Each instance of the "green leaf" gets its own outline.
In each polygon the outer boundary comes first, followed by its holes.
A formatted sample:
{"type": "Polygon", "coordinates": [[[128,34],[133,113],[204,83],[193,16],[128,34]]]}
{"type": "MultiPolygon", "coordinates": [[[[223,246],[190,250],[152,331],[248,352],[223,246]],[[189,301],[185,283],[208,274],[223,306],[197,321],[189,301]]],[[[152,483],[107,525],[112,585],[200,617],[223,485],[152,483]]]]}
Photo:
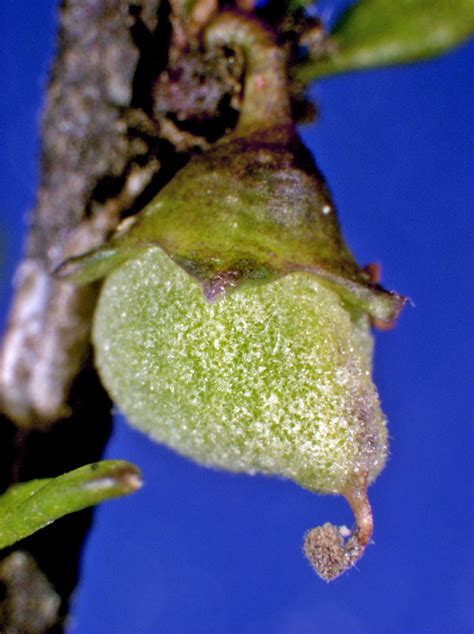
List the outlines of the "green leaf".
{"type": "Polygon", "coordinates": [[[441,54],[453,48],[469,38],[474,32],[474,0],[362,0],[344,11],[331,32],[332,51],[325,56],[317,59],[307,59],[295,66],[294,71],[296,78],[305,83],[317,78],[349,71],[417,61],[441,54]]]}
{"type": "Polygon", "coordinates": [[[0,498],[0,549],[9,546],[33,533],[65,515],[96,504],[105,500],[129,494],[141,487],[140,472],[134,465],[124,461],[110,460],[87,465],[57,477],[34,480],[12,486],[0,498]]]}

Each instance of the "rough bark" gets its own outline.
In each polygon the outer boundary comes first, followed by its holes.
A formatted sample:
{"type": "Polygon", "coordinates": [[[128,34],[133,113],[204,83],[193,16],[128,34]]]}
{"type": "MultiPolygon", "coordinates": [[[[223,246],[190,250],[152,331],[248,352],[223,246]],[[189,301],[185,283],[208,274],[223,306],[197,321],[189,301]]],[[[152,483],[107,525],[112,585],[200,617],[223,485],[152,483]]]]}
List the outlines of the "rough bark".
{"type": "MultiPolygon", "coordinates": [[[[70,252],[85,250],[101,242],[114,227],[124,208],[145,186],[158,165],[155,155],[149,163],[150,147],[130,132],[122,114],[141,100],[138,71],[146,46],[157,41],[160,0],[66,0],[61,7],[57,55],[52,70],[42,128],[41,178],[37,202],[31,217],[26,253],[16,276],[15,295],[0,355],[0,393],[2,416],[0,420],[0,484],[3,490],[15,482],[56,475],[100,458],[111,428],[110,402],[93,369],[88,338],[98,287],[76,287],[54,278],[50,272],[70,252]]],[[[70,596],[76,583],[81,546],[92,516],[89,510],[66,518],[3,553],[0,565],[0,631],[4,634],[34,634],[62,631],[70,596]]]]}

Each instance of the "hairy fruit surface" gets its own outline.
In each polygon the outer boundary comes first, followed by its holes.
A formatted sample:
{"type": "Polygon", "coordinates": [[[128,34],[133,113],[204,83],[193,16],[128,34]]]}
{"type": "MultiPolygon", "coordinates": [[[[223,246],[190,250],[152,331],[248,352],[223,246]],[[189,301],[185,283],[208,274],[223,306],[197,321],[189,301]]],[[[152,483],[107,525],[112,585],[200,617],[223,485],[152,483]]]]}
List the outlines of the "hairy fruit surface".
{"type": "Polygon", "coordinates": [[[204,464],[240,472],[276,474],[290,478],[310,490],[327,493],[341,493],[356,472],[366,472],[370,482],[384,465],[386,453],[385,422],[370,375],[372,345],[366,316],[350,314],[336,293],[321,285],[314,276],[299,272],[260,286],[245,286],[211,304],[204,299],[200,285],[156,247],[119,267],[106,281],[95,318],[94,337],[97,363],[104,383],[131,423],[166,445],[204,464]]]}
{"type": "Polygon", "coordinates": [[[207,47],[239,46],[246,62],[244,97],[237,127],[205,153],[192,158],[140,213],[126,220],[102,247],[66,261],[59,272],[84,284],[106,276],[97,311],[93,331],[97,366],[106,387],[132,424],[168,446],[202,464],[237,472],[273,474],[291,479],[311,491],[344,495],[355,514],[355,530],[325,524],[306,533],[305,554],[322,579],[334,579],[357,561],[372,537],[373,522],[366,489],[382,469],[387,455],[386,424],[371,377],[372,341],[369,324],[392,325],[406,299],[382,288],[370,270],[360,268],[340,234],[336,210],[321,173],[300,140],[290,115],[284,53],[269,30],[252,17],[224,11],[208,27],[204,37],[207,47]]]}

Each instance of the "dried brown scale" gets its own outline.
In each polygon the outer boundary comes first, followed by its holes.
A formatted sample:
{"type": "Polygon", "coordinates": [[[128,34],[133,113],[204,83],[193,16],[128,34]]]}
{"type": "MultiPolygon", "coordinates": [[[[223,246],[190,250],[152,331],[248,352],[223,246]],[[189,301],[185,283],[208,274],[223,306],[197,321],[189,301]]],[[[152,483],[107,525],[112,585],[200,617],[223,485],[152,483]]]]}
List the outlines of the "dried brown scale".
{"type": "Polygon", "coordinates": [[[233,96],[240,92],[240,71],[236,64],[229,64],[227,60],[221,56],[205,54],[196,51],[180,55],[158,79],[153,88],[154,113],[164,116],[173,117],[176,122],[185,122],[189,127],[193,122],[200,123],[206,122],[213,123],[223,103],[232,101],[233,96]]]}

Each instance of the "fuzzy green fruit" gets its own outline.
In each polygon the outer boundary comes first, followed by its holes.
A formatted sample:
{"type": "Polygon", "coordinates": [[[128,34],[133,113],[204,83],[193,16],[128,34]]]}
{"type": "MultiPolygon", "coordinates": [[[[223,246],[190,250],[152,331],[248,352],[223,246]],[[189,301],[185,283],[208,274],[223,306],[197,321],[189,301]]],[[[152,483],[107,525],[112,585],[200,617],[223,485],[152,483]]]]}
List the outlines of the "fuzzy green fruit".
{"type": "Polygon", "coordinates": [[[347,309],[339,295],[308,273],[295,273],[262,285],[243,285],[213,303],[206,302],[200,284],[171,260],[160,248],[153,248],[121,265],[107,277],[96,312],[93,334],[97,364],[102,380],[131,423],[158,441],[203,464],[236,472],[274,474],[289,478],[315,492],[344,494],[354,510],[357,527],[352,537],[345,542],[346,533],[329,524],[314,529],[306,535],[305,552],[318,573],[327,581],[336,577],[360,558],[372,532],[372,518],[365,488],[381,471],[387,456],[387,435],[385,422],[371,378],[372,343],[367,315],[347,309]]]}
{"type": "Polygon", "coordinates": [[[391,325],[406,301],[399,294],[386,292],[365,270],[360,269],[340,235],[335,209],[321,174],[297,135],[290,113],[284,53],[261,22],[239,13],[224,12],[208,27],[205,39],[209,47],[234,45],[242,49],[246,63],[244,99],[237,127],[205,153],[194,157],[140,213],[125,222],[103,247],[66,261],[59,272],[84,284],[107,275],[96,314],[93,333],[97,365],[105,386],[132,423],[158,441],[203,464],[236,472],[274,474],[291,479],[312,491],[345,495],[357,522],[353,533],[327,524],[307,532],[304,551],[317,572],[326,580],[335,578],[360,558],[372,535],[372,514],[365,490],[383,468],[388,450],[385,422],[371,378],[372,343],[369,319],[391,325]]]}
{"type": "Polygon", "coordinates": [[[104,383],[131,423],[157,440],[203,464],[238,472],[276,474],[292,479],[310,490],[326,493],[341,493],[356,472],[367,471],[369,482],[380,472],[386,457],[386,422],[379,408],[377,394],[370,377],[371,344],[367,316],[353,316],[346,310],[337,294],[321,285],[313,275],[297,273],[261,286],[245,286],[211,305],[204,299],[200,285],[163,253],[158,247],[121,266],[107,278],[96,314],[94,336],[97,364],[104,383]]]}

